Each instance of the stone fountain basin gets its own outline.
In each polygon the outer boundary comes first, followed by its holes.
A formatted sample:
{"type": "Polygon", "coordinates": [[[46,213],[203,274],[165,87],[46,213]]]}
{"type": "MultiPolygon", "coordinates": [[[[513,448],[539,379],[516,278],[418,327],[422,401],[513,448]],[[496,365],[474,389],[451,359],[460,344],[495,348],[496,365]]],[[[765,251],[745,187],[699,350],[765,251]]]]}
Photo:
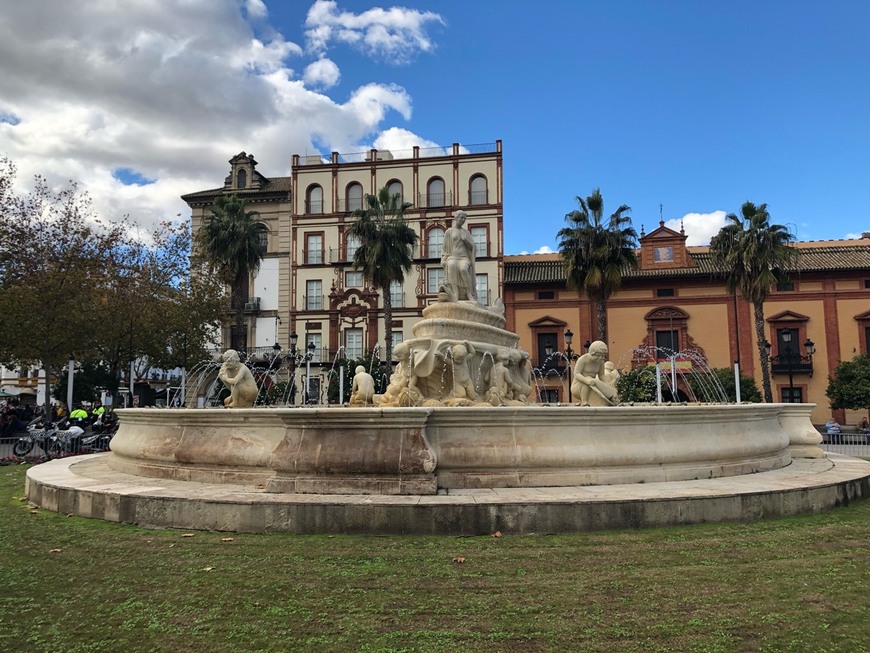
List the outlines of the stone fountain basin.
{"type": "Polygon", "coordinates": [[[591,408],[564,406],[431,408],[373,408],[131,409],[119,410],[120,429],[111,442],[110,466],[116,470],[145,477],[251,486],[273,492],[336,494],[425,494],[470,488],[555,487],[690,480],[747,474],[785,467],[796,457],[822,457],[821,438],[810,422],[811,404],[690,405],[591,408]]]}

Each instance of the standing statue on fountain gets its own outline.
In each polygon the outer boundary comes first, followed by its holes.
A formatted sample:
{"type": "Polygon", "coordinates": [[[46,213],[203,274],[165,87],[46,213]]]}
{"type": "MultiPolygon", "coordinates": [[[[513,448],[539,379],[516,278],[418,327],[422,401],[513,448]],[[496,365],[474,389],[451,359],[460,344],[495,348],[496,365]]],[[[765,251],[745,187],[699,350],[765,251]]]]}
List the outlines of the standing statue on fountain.
{"type": "Polygon", "coordinates": [[[464,227],[467,217],[465,211],[456,211],[454,215],[454,223],[445,233],[441,263],[444,270],[445,281],[442,287],[448,301],[469,300],[479,304],[476,289],[475,260],[475,248],[473,240],[468,230],[464,227]]]}
{"type": "Polygon", "coordinates": [[[617,404],[619,400],[616,388],[608,382],[610,375],[606,367],[608,350],[606,344],[601,341],[595,341],[590,346],[588,352],[579,358],[574,369],[574,379],[571,385],[571,394],[581,405],[600,406],[608,406],[617,404]]]}

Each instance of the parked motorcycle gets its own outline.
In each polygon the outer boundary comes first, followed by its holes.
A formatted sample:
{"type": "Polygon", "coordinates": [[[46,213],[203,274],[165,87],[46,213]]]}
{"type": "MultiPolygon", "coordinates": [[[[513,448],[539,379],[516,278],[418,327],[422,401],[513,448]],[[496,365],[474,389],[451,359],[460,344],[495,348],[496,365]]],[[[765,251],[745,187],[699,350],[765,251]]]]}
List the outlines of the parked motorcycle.
{"type": "Polygon", "coordinates": [[[27,425],[27,432],[18,439],[13,446],[13,454],[18,457],[24,457],[31,453],[36,445],[40,447],[46,456],[50,458],[58,456],[64,453],[72,453],[76,448],[80,448],[81,444],[80,440],[85,431],[77,426],[68,426],[50,423],[43,423],[37,419],[27,425]]]}

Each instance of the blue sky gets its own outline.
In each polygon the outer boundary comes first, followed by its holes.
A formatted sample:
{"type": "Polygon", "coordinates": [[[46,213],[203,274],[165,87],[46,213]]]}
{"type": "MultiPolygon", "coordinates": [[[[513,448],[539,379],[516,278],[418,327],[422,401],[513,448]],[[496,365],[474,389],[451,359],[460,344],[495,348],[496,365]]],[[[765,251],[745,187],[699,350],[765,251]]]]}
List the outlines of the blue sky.
{"type": "Polygon", "coordinates": [[[290,155],[312,148],[345,152],[399,141],[442,144],[504,141],[506,254],[553,248],[565,214],[575,208],[574,197],[601,187],[607,209],[628,203],[636,228],[655,229],[660,215],[673,226],[684,218],[690,242],[704,243],[743,201],[766,202],[774,221],[789,225],[800,240],[837,239],[870,231],[870,3],[865,0],[729,2],[556,0],[544,3],[451,0],[402,2],[389,14],[390,5],[356,0],[283,2],[196,0],[166,12],[165,3],[137,3],[116,14],[52,16],[55,25],[37,22],[49,3],[37,1],[0,17],[0,72],[13,81],[0,98],[0,153],[14,158],[22,172],[81,178],[103,209],[150,219],[187,210],[176,198],[182,193],[221,185],[231,156],[242,149],[256,154],[265,175],[288,175],[290,155]],[[52,66],[50,42],[67,37],[63,56],[72,58],[81,74],[75,87],[61,80],[62,65],[52,66]],[[38,54],[36,64],[14,55],[15,38],[27,38],[38,54]],[[114,38],[98,26],[102,18],[124,26],[114,38]],[[76,32],[75,21],[92,26],[91,34],[76,32]]]}

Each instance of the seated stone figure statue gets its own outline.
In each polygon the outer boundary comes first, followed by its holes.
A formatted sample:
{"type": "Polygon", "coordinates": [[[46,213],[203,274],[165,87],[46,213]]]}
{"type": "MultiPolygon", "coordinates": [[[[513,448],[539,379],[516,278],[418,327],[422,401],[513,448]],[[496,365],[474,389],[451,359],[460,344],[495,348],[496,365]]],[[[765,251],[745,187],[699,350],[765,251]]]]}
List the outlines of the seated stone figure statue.
{"type": "Polygon", "coordinates": [[[224,400],[224,405],[228,408],[248,408],[253,406],[258,394],[257,385],[250,370],[241,362],[238,353],[232,349],[225,351],[222,357],[223,362],[217,378],[230,389],[230,396],[224,400]]]}
{"type": "Polygon", "coordinates": [[[355,406],[372,405],[375,392],[374,379],[366,370],[364,366],[360,365],[355,368],[355,375],[353,378],[351,394],[349,404],[355,406]]]}
{"type": "Polygon", "coordinates": [[[571,385],[571,393],[574,399],[578,401],[583,405],[598,406],[607,406],[617,404],[619,400],[616,388],[609,381],[614,378],[608,372],[606,367],[608,350],[605,342],[595,341],[590,346],[588,352],[579,358],[574,369],[574,379],[571,385]]]}

